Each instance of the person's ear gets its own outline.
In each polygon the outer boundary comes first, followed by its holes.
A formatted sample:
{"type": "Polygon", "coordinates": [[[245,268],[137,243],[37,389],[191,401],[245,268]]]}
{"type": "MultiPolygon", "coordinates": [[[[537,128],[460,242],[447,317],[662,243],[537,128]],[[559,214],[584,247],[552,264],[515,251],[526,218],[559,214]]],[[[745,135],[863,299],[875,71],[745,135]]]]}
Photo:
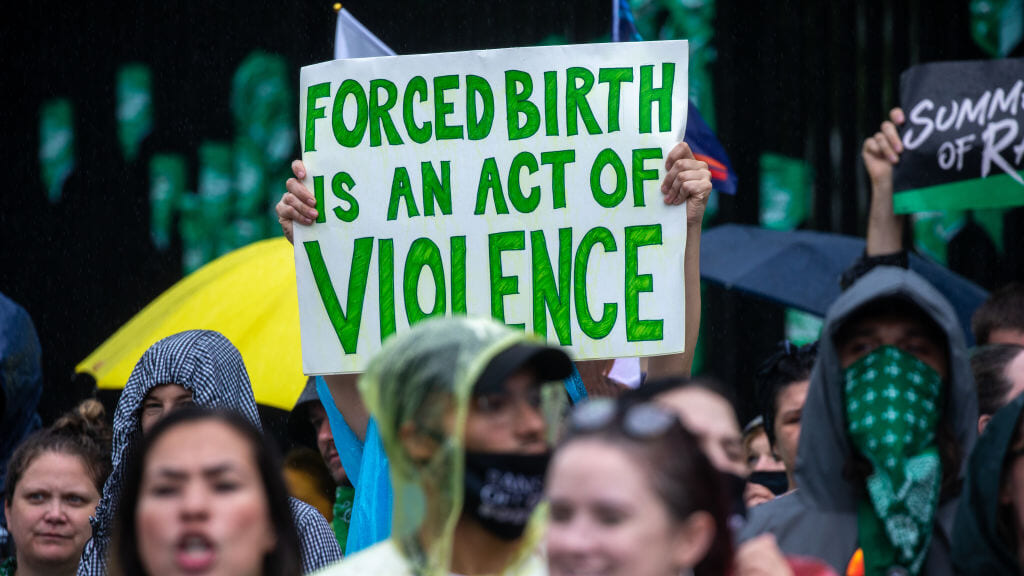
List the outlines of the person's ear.
{"type": "Polygon", "coordinates": [[[399,440],[405,452],[412,461],[417,462],[426,462],[433,456],[438,447],[437,443],[430,435],[424,434],[420,431],[415,423],[411,421],[407,421],[399,427],[399,440]]]}
{"type": "Polygon", "coordinates": [[[988,414],[984,414],[979,416],[978,421],[978,434],[980,435],[984,430],[988,423],[991,419],[992,415],[988,414]]]}
{"type": "Polygon", "coordinates": [[[683,522],[678,526],[673,555],[676,566],[681,570],[689,570],[699,563],[707,554],[714,540],[716,531],[715,521],[711,514],[705,511],[698,511],[693,513],[683,522]]]}

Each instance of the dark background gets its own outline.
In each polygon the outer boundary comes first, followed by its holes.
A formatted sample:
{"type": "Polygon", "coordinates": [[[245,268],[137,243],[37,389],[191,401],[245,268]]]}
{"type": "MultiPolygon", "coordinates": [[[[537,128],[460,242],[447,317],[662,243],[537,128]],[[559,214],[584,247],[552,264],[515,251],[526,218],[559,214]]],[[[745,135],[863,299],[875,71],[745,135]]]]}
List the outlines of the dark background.
{"type": "MultiPolygon", "coordinates": [[[[181,277],[181,243],[162,253],[153,248],[148,235],[148,156],[155,150],[181,153],[190,159],[188,189],[195,190],[195,151],[202,140],[231,138],[232,124],[228,106],[232,73],[249,53],[258,48],[287,58],[297,87],[298,67],[332,58],[335,18],[331,2],[306,0],[289,2],[220,0],[197,2],[137,2],[114,4],[78,2],[20,2],[1,9],[0,39],[3,45],[0,155],[7,180],[0,196],[0,290],[25,307],[34,319],[43,348],[46,392],[40,410],[47,422],[91,392],[91,381],[72,378],[73,366],[151,300],[181,277]],[[38,172],[39,102],[52,97],[70,97],[75,109],[76,169],[65,185],[62,202],[48,204],[38,172]],[[135,162],[124,161],[116,137],[114,78],[118,67],[132,61],[144,62],[153,72],[155,127],[135,162]]],[[[970,40],[967,0],[749,2],[718,0],[713,44],[718,56],[712,69],[718,134],[741,181],[737,197],[723,197],[717,222],[758,223],[758,158],[766,151],[804,159],[813,168],[815,193],[808,228],[862,235],[869,196],[859,154],[862,140],[875,131],[889,108],[896,104],[899,72],[917,62],[988,57],[970,40]]],[[[345,7],[399,54],[535,45],[554,34],[576,43],[608,38],[611,23],[611,0],[447,0],[393,2],[352,0],[345,7]]],[[[706,370],[745,391],[757,364],[783,335],[782,309],[709,288],[705,301],[706,370]]],[[[951,267],[964,269],[988,287],[1022,275],[1018,263],[987,259],[984,244],[968,240],[950,249],[951,267]]],[[[1006,221],[1007,252],[1024,255],[1019,212],[1006,221]]]]}

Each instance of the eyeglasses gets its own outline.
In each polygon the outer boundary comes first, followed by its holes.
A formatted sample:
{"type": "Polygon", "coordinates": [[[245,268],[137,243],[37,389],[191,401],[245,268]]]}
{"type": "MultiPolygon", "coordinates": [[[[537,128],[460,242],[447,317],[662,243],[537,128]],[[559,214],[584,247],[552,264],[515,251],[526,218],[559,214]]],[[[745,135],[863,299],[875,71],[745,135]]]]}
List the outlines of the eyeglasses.
{"type": "Polygon", "coordinates": [[[786,338],[778,343],[775,350],[772,355],[761,364],[757,372],[757,378],[763,378],[775,371],[779,362],[786,358],[794,357],[802,353],[806,353],[812,355],[816,355],[818,343],[817,341],[805,346],[800,346],[795,344],[786,338]]]}
{"type": "Polygon", "coordinates": [[[653,403],[639,403],[623,407],[612,398],[595,398],[580,405],[571,413],[569,421],[569,433],[595,432],[617,423],[627,435],[636,439],[648,439],[657,437],[665,433],[669,428],[678,423],[678,418],[674,413],[653,403]]]}
{"type": "Polygon", "coordinates": [[[521,392],[513,392],[505,390],[482,394],[473,394],[471,401],[476,409],[481,412],[487,414],[502,412],[513,406],[520,400],[534,410],[541,410],[546,398],[552,394],[552,390],[557,391],[561,383],[546,383],[538,386],[533,386],[521,392]]]}

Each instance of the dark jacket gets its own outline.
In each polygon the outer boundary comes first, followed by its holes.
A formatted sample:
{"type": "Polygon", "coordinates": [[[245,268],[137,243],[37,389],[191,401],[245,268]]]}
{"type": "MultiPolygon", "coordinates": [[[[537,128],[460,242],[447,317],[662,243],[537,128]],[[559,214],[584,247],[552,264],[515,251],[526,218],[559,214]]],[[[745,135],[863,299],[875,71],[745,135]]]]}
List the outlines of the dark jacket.
{"type": "Polygon", "coordinates": [[[969,458],[967,475],[953,533],[953,561],[958,573],[964,575],[985,574],[998,575],[1016,575],[1020,573],[1016,547],[1016,536],[1010,523],[1006,534],[1000,534],[999,520],[1003,507],[999,501],[1006,454],[1012,444],[1024,405],[1024,396],[1020,396],[997,412],[989,422],[969,458]]]}
{"type": "MultiPolygon", "coordinates": [[[[42,392],[41,348],[32,320],[22,307],[0,293],[0,393],[3,397],[0,412],[0,490],[4,486],[8,461],[23,439],[40,427],[41,421],[36,411],[42,392]]],[[[0,524],[0,558],[6,554],[9,543],[9,534],[0,524]]],[[[4,517],[0,507],[0,520],[4,517]]]]}
{"type": "MultiPolygon", "coordinates": [[[[943,418],[952,430],[962,455],[968,454],[975,441],[977,420],[976,397],[962,331],[953,309],[937,290],[912,271],[883,266],[868,273],[840,296],[827,313],[803,414],[796,470],[797,490],[753,509],[748,523],[740,534],[741,541],[765,532],[774,533],[784,553],[816,557],[824,560],[840,573],[844,573],[858,545],[857,503],[864,486],[857,486],[844,476],[844,469],[851,455],[851,446],[848,439],[843,398],[843,376],[834,340],[842,323],[861,307],[879,299],[902,297],[916,305],[938,325],[945,334],[948,344],[949,373],[947,378],[943,418]]],[[[949,547],[957,497],[940,502],[929,552],[923,572],[928,575],[953,574],[949,547]]]]}

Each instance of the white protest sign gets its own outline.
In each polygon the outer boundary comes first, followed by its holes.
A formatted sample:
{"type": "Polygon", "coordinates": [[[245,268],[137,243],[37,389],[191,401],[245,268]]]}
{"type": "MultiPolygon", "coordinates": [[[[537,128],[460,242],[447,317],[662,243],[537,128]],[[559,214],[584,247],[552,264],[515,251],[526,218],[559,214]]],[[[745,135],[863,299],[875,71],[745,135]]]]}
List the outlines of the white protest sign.
{"type": "Polygon", "coordinates": [[[664,206],[660,189],[666,156],[684,132],[687,108],[687,42],[672,41],[526,48],[332,61],[302,68],[300,85],[300,133],[307,176],[304,183],[317,196],[319,219],[311,226],[296,226],[295,246],[304,370],[309,374],[361,372],[388,336],[432,315],[488,315],[568,348],[579,359],[678,353],[684,349],[684,281],[685,206],[664,206]]]}

